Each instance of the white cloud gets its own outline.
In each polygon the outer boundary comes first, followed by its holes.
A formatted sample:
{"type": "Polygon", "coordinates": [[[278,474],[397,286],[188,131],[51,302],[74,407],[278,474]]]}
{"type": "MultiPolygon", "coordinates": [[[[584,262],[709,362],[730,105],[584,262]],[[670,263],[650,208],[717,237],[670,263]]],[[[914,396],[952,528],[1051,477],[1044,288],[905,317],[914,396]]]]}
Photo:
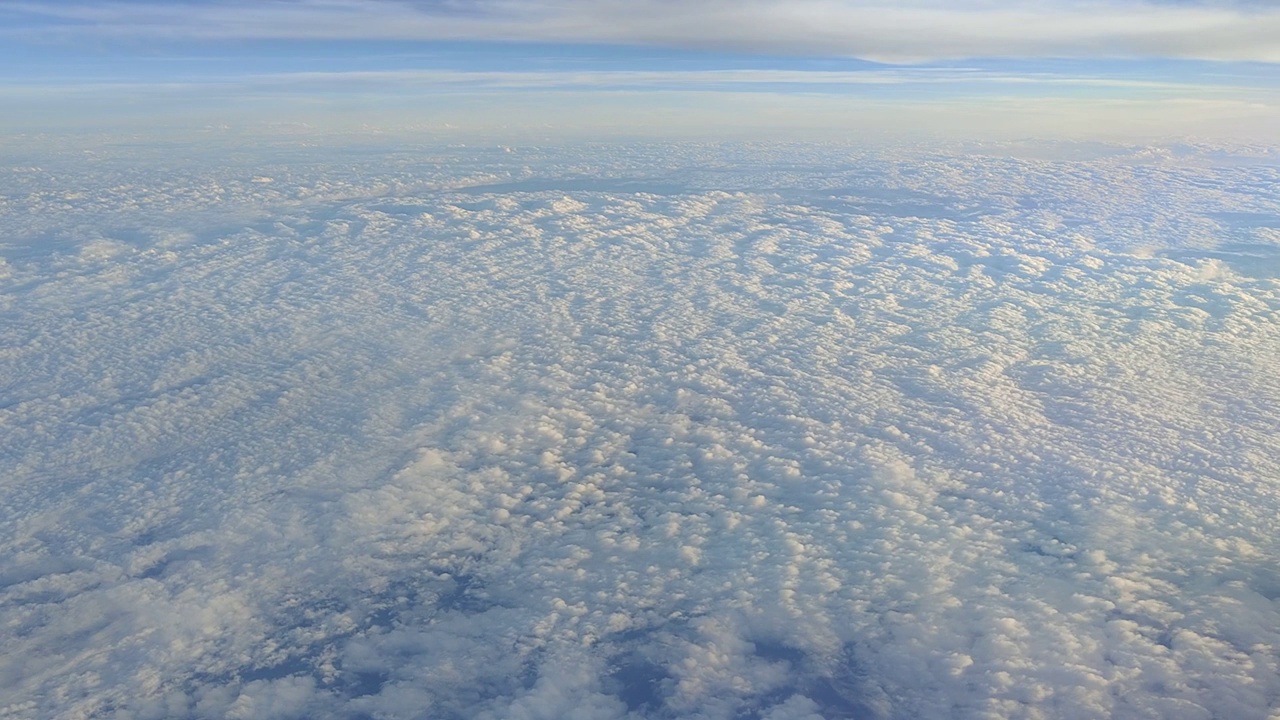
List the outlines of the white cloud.
{"type": "Polygon", "coordinates": [[[896,3],[827,0],[726,2],[720,0],[674,3],[657,0],[636,2],[569,0],[532,2],[479,2],[463,6],[433,3],[301,1],[295,2],[166,4],[117,2],[40,4],[8,1],[2,8],[84,23],[72,31],[164,37],[360,39],[463,39],[615,43],[848,56],[895,62],[974,57],[1157,57],[1280,62],[1280,13],[1264,4],[1117,2],[1067,2],[1063,0],[1025,0],[1013,3],[920,1],[896,3]]]}
{"type": "Polygon", "coordinates": [[[1224,157],[1220,148],[1085,148],[1067,161],[924,150],[872,152],[834,144],[771,146],[676,144],[625,148],[417,148],[387,155],[191,163],[167,172],[140,169],[136,150],[117,160],[43,156],[36,171],[3,173],[9,323],[0,326],[0,420],[15,449],[2,457],[0,545],[0,706],[16,717],[591,717],[963,717],[1027,714],[1092,717],[1267,716],[1280,692],[1276,503],[1277,448],[1277,279],[1248,264],[1280,254],[1264,242],[1277,219],[1274,160],[1224,157]]]}

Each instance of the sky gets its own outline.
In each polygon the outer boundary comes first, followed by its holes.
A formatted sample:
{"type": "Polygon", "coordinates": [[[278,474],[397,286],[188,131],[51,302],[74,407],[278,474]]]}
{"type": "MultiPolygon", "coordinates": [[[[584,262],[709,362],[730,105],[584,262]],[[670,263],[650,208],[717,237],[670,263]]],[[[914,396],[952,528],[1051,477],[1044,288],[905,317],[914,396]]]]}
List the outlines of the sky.
{"type": "Polygon", "coordinates": [[[25,134],[71,131],[387,132],[401,130],[522,136],[912,136],[1105,139],[1188,137],[1264,142],[1280,121],[1280,9],[1271,3],[1227,0],[1136,1],[990,0],[879,2],[803,0],[589,2],[585,0],[438,2],[351,0],[41,2],[0,0],[0,131],[25,134]]]}

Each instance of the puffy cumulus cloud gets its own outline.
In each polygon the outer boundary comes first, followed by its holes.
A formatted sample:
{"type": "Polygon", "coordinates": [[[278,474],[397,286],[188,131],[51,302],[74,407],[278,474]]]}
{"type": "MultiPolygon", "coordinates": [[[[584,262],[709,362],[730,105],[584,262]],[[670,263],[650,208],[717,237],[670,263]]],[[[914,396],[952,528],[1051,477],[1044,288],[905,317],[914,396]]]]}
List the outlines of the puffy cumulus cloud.
{"type": "Polygon", "coordinates": [[[137,165],[55,158],[0,176],[6,208],[1,420],[7,435],[0,489],[0,707],[10,717],[497,718],[768,717],[1268,717],[1280,696],[1280,576],[1276,575],[1280,308],[1274,163],[1186,147],[1050,159],[1055,152],[859,152],[843,146],[667,146],[628,149],[437,149],[337,163],[305,159],[149,174],[137,165]]]}
{"type": "Polygon", "coordinates": [[[1280,62],[1280,14],[1264,3],[1102,1],[1024,0],[1017,2],[870,2],[827,0],[725,2],[721,0],[673,3],[666,0],[621,1],[539,0],[519,3],[489,0],[472,3],[338,2],[305,0],[263,3],[228,1],[158,4],[137,2],[39,4],[27,2],[2,3],[27,30],[30,16],[57,19],[56,31],[175,37],[377,39],[469,39],[631,44],[849,56],[894,62],[969,57],[1154,57],[1280,62]]]}

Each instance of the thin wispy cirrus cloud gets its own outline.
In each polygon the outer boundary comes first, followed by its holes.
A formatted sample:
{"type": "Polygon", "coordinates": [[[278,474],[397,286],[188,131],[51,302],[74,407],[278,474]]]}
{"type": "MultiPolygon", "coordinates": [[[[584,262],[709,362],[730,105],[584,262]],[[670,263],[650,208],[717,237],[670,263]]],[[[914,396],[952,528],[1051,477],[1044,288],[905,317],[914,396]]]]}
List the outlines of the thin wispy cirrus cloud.
{"type": "Polygon", "coordinates": [[[783,133],[889,133],[1177,137],[1198,136],[1263,139],[1280,120],[1273,63],[1280,62],[1280,8],[1253,2],[1068,2],[1064,0],[866,2],[827,0],[722,2],[544,0],[451,2],[356,0],[37,2],[0,2],[0,59],[0,105],[13,106],[0,126],[26,133],[91,117],[130,126],[256,125],[283,120],[328,126],[461,128],[478,133],[554,128],[571,134],[715,135],[732,125],[783,133]]]}
{"type": "Polygon", "coordinates": [[[380,40],[464,40],[604,43],[740,51],[834,55],[888,62],[905,62],[982,57],[1145,57],[1270,62],[1280,61],[1280,8],[1254,3],[1190,2],[1175,3],[1062,1],[856,2],[831,0],[704,2],[563,0],[431,2],[297,0],[281,2],[219,2],[3,3],[0,10],[28,18],[29,24],[47,32],[169,38],[380,40]]]}

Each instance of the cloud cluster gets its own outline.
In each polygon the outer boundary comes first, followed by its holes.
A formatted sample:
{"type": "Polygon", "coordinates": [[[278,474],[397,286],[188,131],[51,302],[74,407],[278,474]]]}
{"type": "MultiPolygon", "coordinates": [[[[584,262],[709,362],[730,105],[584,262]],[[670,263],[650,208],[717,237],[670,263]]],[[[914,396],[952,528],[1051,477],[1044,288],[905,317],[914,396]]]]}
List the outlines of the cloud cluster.
{"type": "Polygon", "coordinates": [[[56,20],[58,30],[163,38],[196,37],[214,38],[439,40],[446,39],[597,43],[846,56],[893,62],[982,57],[1151,57],[1280,62],[1280,13],[1262,3],[1182,2],[1023,0],[1016,2],[878,2],[827,0],[725,2],[721,0],[674,3],[661,0],[634,2],[583,0],[486,1],[469,3],[341,2],[310,0],[263,2],[221,1],[155,4],[147,2],[61,3],[3,2],[0,7],[21,20],[34,16],[56,20]]]}
{"type": "Polygon", "coordinates": [[[433,149],[391,156],[237,166],[234,158],[177,172],[53,158],[0,175],[4,231],[0,382],[8,452],[0,457],[0,711],[11,717],[221,718],[1266,717],[1280,711],[1280,575],[1276,575],[1280,305],[1275,165],[1145,150],[1070,161],[914,151],[866,153],[835,145],[727,147],[687,144],[620,149],[433,149]]]}

